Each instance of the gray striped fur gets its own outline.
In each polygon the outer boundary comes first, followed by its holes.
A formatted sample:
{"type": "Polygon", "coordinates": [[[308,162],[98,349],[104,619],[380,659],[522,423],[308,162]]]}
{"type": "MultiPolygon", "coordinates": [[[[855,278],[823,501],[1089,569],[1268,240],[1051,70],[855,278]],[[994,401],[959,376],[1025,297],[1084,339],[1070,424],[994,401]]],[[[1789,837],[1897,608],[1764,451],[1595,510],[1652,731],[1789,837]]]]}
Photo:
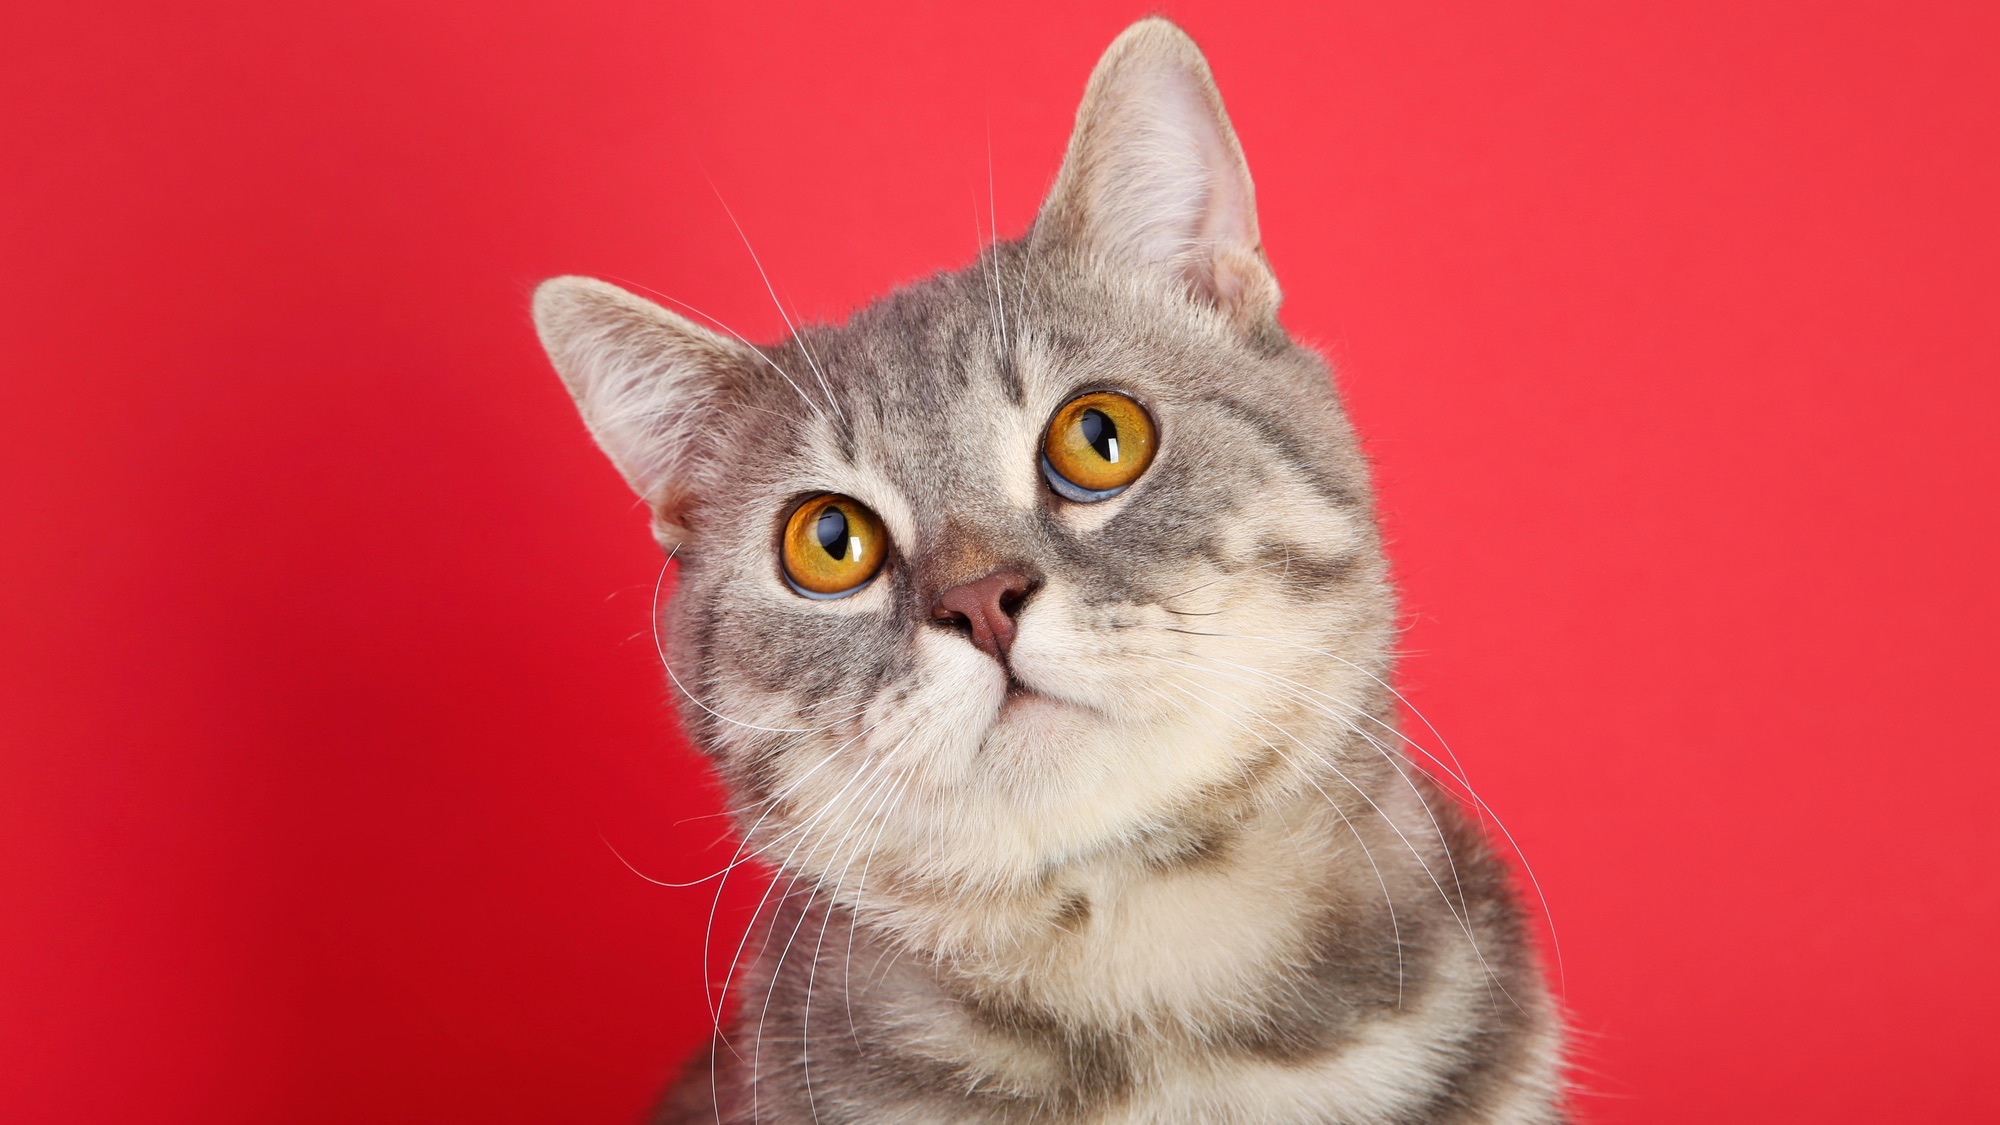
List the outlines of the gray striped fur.
{"type": "Polygon", "coordinates": [[[1561,1121],[1559,1027],[1502,862],[1402,742],[1389,688],[1394,616],[1365,467],[1324,363],[1277,324],[1278,288],[1263,260],[1248,172],[1201,55],[1170,23],[1148,19],[1120,36],[1094,74],[1060,179],[1027,237],[995,245],[974,264],[893,293],[839,326],[807,326],[774,348],[752,349],[603,283],[558,278],[537,293],[537,326],[594,434],[642,497],[682,570],[663,624],[685,725],[727,784],[746,847],[779,873],[746,945],[725,1030],[668,1098],[659,1120],[694,1123],[1420,1123],[1561,1121]],[[1124,495],[1095,505],[1062,500],[1040,478],[1037,446],[1050,414],[1077,394],[1105,388],[1133,395],[1159,423],[1158,459],[1124,495]],[[780,521],[801,496],[846,493],[879,512],[894,544],[882,575],[852,598],[808,601],[780,580],[776,551],[780,521]],[[929,616],[936,593],[1004,565],[1035,576],[1007,669],[929,616]]]}

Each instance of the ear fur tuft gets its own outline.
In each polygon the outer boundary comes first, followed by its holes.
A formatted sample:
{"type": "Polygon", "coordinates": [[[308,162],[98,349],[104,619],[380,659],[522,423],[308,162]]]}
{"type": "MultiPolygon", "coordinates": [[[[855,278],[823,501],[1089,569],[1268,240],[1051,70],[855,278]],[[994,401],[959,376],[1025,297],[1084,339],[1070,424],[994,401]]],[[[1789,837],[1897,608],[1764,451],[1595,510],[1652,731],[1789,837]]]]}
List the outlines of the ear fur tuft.
{"type": "Polygon", "coordinates": [[[1154,16],[1132,25],[1108,47],[1090,77],[1060,174],[1036,221],[1036,233],[1069,240],[1103,268],[1137,271],[1183,287],[1240,321],[1260,322],[1274,317],[1281,296],[1261,250],[1251,177],[1207,63],[1192,40],[1171,22],[1154,16]]]}
{"type": "Polygon", "coordinates": [[[669,547],[687,536],[681,515],[691,494],[691,460],[705,436],[704,415],[717,407],[749,353],[747,348],[638,296],[604,282],[582,277],[559,277],[541,283],[533,298],[533,318],[542,344],[577,405],[587,428],[630,486],[653,510],[656,534],[669,547]]]}

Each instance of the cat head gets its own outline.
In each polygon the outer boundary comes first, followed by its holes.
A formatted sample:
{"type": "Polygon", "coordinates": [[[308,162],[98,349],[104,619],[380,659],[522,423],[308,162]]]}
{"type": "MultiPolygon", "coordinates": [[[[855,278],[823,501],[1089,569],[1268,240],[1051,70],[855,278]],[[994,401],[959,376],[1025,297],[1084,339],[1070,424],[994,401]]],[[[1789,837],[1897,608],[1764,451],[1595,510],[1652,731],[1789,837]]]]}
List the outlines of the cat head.
{"type": "Polygon", "coordinates": [[[533,311],[543,342],[597,440],[648,508],[681,570],[664,629],[683,721],[727,781],[753,848],[840,895],[868,894],[985,893],[1029,886],[1067,864],[1125,856],[1152,863],[1198,847],[1249,806],[1310,786],[1343,733],[1378,721],[1390,613],[1364,467],[1322,362],[1278,326],[1279,289],[1261,250],[1251,179],[1205,61],[1182,31],[1157,18],[1134,25],[1111,46],[1091,77],[1061,172],[1027,236],[994,246],[973,265],[891,294],[837,327],[806,327],[775,347],[753,348],[600,281],[561,277],[540,287],[533,311]]]}

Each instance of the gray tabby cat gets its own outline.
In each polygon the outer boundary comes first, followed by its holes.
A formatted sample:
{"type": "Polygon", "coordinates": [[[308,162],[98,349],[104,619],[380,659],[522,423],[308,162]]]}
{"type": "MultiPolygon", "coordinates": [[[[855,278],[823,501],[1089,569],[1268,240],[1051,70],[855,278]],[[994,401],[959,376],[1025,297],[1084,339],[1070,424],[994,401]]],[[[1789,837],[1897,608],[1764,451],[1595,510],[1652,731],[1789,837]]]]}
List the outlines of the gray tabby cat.
{"type": "Polygon", "coordinates": [[[668,1097],[663,1122],[1270,1122],[1559,1122],[1559,1029],[1501,861],[1400,745],[1389,680],[1394,618],[1364,464],[1321,359],[1290,340],[1275,318],[1281,295],[1260,247],[1251,181],[1204,59],[1178,28],[1154,18],[1121,34],[1092,74],[1060,176],[1026,237],[994,246],[972,266],[889,295],[838,327],[812,327],[761,351],[596,280],[559,277],[535,294],[538,332],[596,439],[642,499],[683,569],[664,623],[684,724],[727,783],[746,846],[780,872],[734,989],[743,998],[713,1049],[668,1097]]]}

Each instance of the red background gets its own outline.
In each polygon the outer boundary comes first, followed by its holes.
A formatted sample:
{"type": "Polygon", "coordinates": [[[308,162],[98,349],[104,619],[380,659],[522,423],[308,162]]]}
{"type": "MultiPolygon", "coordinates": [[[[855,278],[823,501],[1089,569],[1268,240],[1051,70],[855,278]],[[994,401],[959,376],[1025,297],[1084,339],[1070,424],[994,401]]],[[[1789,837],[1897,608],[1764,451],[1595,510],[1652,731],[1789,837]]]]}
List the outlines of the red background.
{"type": "MultiPolygon", "coordinates": [[[[1140,3],[745,10],[606,1],[309,3],[45,5],[0,16],[0,722],[0,1116],[19,1122],[629,1122],[705,1027],[699,945],[712,885],[664,890],[632,875],[604,842],[659,879],[690,880],[719,863],[714,797],[674,737],[646,621],[659,561],[631,500],[586,439],[526,323],[532,283],[571,270],[653,287],[764,338],[782,326],[717,196],[733,208],[788,302],[832,318],[892,284],[970,259],[992,199],[1002,233],[1022,231],[1055,168],[1088,67],[1140,3]]],[[[1560,938],[1586,1121],[1967,1121],[2000,1111],[1993,1070],[2000,914],[1993,847],[1996,324],[2000,324],[2000,69],[1992,4],[1227,4],[1167,3],[1209,52],[1250,157],[1291,327],[1330,353],[1373,454],[1411,623],[1404,682],[1535,864],[1560,938]]]]}

